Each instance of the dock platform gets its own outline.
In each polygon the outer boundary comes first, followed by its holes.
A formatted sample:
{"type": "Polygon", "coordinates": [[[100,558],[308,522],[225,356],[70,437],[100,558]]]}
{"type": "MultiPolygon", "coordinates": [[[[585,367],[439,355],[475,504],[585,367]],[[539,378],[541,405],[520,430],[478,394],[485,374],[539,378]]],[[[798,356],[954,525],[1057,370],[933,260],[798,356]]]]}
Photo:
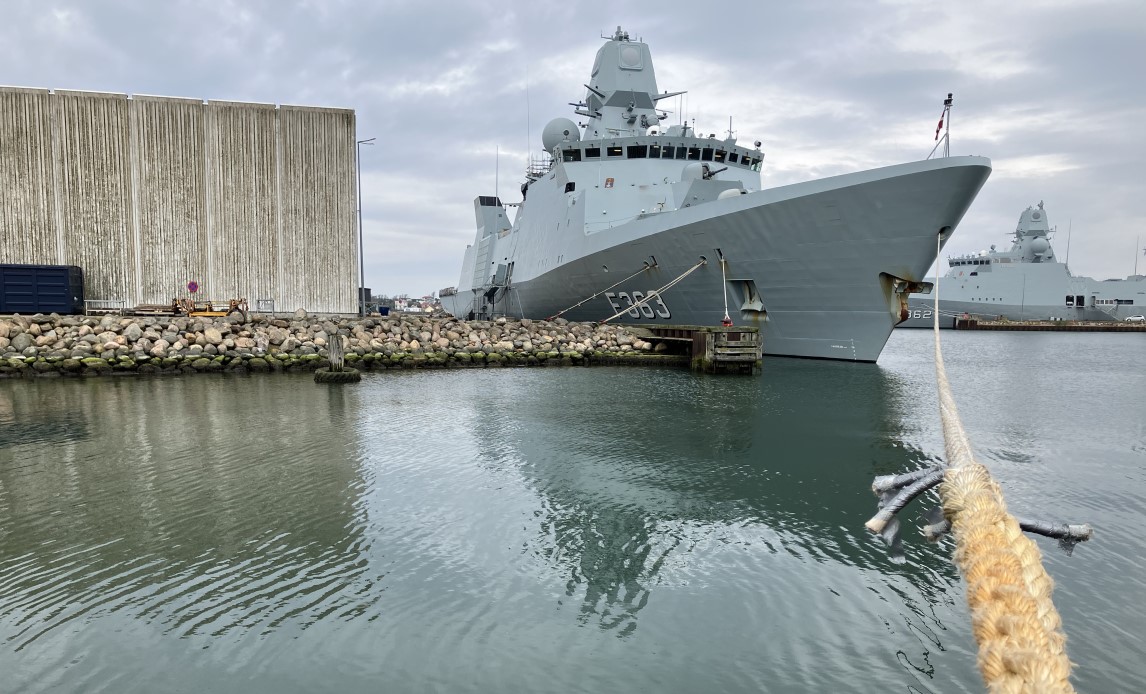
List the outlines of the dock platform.
{"type": "Polygon", "coordinates": [[[670,352],[686,352],[690,357],[690,365],[693,370],[709,373],[729,373],[756,374],[761,371],[763,347],[759,329],[754,327],[692,326],[671,326],[647,325],[628,328],[649,342],[665,344],[670,352]]]}
{"type": "Polygon", "coordinates": [[[1146,323],[1106,322],[1091,321],[1087,322],[1073,321],[982,321],[972,318],[956,318],[953,329],[960,330],[1015,331],[1050,331],[1073,332],[1146,332],[1146,323]]]}

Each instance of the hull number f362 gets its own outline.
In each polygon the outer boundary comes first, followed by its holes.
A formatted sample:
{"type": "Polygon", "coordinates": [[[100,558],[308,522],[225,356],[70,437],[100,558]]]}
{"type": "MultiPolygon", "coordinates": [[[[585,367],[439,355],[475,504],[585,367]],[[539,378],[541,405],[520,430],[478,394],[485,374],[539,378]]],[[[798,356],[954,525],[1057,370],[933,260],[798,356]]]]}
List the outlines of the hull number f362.
{"type": "Polygon", "coordinates": [[[644,300],[648,294],[638,291],[630,292],[606,292],[605,296],[615,313],[627,309],[627,315],[633,318],[656,319],[671,319],[671,312],[659,295],[640,305],[636,305],[644,300]]]}

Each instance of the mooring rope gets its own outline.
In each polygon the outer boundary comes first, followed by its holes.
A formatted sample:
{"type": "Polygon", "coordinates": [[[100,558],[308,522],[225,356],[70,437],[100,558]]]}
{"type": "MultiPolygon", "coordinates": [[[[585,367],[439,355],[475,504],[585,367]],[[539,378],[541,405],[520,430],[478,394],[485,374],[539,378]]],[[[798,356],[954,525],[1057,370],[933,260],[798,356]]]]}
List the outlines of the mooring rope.
{"type": "Polygon", "coordinates": [[[974,636],[979,647],[978,666],[990,692],[1074,692],[1069,680],[1071,665],[1065,651],[1065,639],[1060,618],[1051,599],[1052,581],[1045,571],[1037,545],[1023,534],[1019,521],[1007,512],[1002,491],[984,466],[976,462],[950,390],[941,351],[938,315],[939,283],[936,279],[934,331],[936,373],[947,466],[939,491],[946,520],[950,523],[956,544],[954,559],[967,583],[967,597],[974,636]]]}
{"type": "Polygon", "coordinates": [[[726,327],[732,326],[732,321],[728,313],[728,306],[726,268],[726,260],[722,252],[720,255],[722,274],[722,279],[724,303],[724,313],[722,321],[722,325],[726,327]]]}
{"type": "Polygon", "coordinates": [[[674,286],[700,267],[707,264],[707,260],[702,257],[700,261],[659,289],[650,292],[642,299],[636,302],[607,318],[599,321],[602,325],[632,310],[642,306],[674,286]]]}
{"type": "Polygon", "coordinates": [[[633,278],[649,269],[653,267],[646,263],[640,270],[610,286],[555,314],[545,320],[552,320],[575,308],[576,308],[633,278]]]}

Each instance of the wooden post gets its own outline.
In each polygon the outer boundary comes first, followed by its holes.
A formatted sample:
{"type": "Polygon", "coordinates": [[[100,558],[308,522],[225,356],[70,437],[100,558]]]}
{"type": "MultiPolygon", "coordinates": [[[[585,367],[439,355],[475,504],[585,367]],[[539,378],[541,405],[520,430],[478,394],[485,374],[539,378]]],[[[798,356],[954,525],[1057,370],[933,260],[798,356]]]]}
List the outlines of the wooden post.
{"type": "Polygon", "coordinates": [[[344,336],[337,333],[332,335],[328,344],[329,358],[331,365],[330,370],[334,372],[339,372],[343,371],[344,365],[344,349],[343,344],[344,336]]]}

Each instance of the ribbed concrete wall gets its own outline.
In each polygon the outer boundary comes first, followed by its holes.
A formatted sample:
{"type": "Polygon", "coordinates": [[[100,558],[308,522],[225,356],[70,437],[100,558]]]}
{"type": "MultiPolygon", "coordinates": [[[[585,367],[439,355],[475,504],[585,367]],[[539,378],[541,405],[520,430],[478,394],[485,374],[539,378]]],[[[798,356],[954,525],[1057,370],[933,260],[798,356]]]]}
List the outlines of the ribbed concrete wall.
{"type": "Polygon", "coordinates": [[[55,223],[51,119],[52,100],[48,90],[0,88],[0,173],[0,258],[3,262],[32,263],[44,258],[57,258],[60,252],[55,223]]]}
{"type": "MultiPolygon", "coordinates": [[[[300,283],[292,281],[292,274],[313,278],[353,275],[357,272],[357,241],[355,235],[334,239],[325,231],[356,212],[354,181],[336,173],[354,168],[354,122],[352,114],[320,109],[284,106],[279,111],[281,151],[280,177],[281,223],[284,234],[295,241],[282,249],[284,295],[292,304],[309,305],[330,292],[319,282],[300,283]],[[326,181],[327,194],[319,194],[314,181],[326,181]]],[[[343,288],[337,299],[355,306],[355,282],[343,288]]]]}
{"type": "Polygon", "coordinates": [[[0,88],[0,263],[76,264],[84,268],[87,299],[121,299],[128,305],[171,302],[193,280],[201,287],[198,296],[219,300],[236,297],[273,300],[277,311],[355,312],[358,270],[354,155],[355,118],[350,110],[78,92],[0,88]]]}
{"type": "MultiPolygon", "coordinates": [[[[280,196],[277,175],[279,157],[278,112],[274,105],[211,101],[207,109],[207,153],[214,175],[209,184],[210,246],[216,286],[210,291],[220,297],[244,291],[253,308],[258,299],[274,299],[278,311],[332,304],[326,298],[307,305],[287,300],[280,259],[285,252],[279,224],[280,196]]],[[[316,182],[316,196],[330,195],[325,182],[316,182]]],[[[355,305],[332,302],[347,312],[356,311],[355,305]]],[[[298,274],[298,283],[316,282],[316,278],[298,274]]],[[[287,234],[287,245],[301,242],[287,234]]],[[[354,238],[352,225],[348,234],[354,238]]],[[[323,231],[331,236],[329,227],[323,231]]]]}
{"type": "MultiPolygon", "coordinates": [[[[206,195],[207,191],[203,106],[202,101],[138,96],[132,99],[134,161],[136,162],[134,187],[137,199],[136,235],[139,260],[140,303],[164,303],[172,301],[174,291],[194,279],[205,284],[210,276],[206,195]]],[[[222,294],[210,292],[213,297],[224,298],[222,294]]]]}
{"type": "Polygon", "coordinates": [[[61,231],[63,244],[59,264],[79,265],[85,272],[85,296],[93,298],[118,298],[131,294],[136,282],[136,245],[134,234],[131,145],[129,103],[126,95],[59,91],[52,95],[55,119],[53,143],[57,152],[55,186],[58,197],[57,226],[61,231]]]}

